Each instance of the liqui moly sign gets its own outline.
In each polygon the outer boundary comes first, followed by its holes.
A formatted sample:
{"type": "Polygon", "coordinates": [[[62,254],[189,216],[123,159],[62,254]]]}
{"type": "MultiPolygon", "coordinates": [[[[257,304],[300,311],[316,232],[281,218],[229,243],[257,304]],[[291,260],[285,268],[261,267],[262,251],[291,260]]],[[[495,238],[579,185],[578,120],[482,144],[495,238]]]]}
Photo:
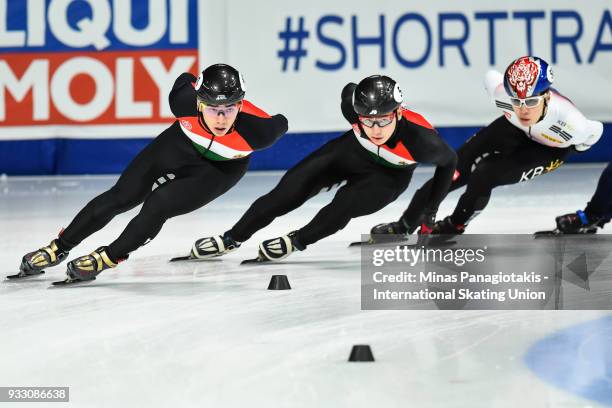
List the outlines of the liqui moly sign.
{"type": "Polygon", "coordinates": [[[148,133],[154,124],[167,123],[172,117],[167,100],[174,79],[184,71],[198,72],[197,0],[0,0],[0,138],[22,137],[85,136],[155,136],[148,133]]]}

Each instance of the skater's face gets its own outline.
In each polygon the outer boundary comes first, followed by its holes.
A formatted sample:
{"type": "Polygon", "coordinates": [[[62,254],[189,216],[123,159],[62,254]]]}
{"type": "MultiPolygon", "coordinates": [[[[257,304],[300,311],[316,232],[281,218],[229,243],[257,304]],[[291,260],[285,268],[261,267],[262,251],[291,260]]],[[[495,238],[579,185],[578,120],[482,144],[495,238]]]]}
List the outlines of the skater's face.
{"type": "Polygon", "coordinates": [[[387,115],[377,116],[359,116],[359,120],[366,135],[370,140],[373,143],[377,145],[382,145],[387,142],[395,130],[397,123],[399,111],[395,111],[387,115]]]}
{"type": "Polygon", "coordinates": [[[514,112],[522,125],[525,126],[531,126],[537,123],[543,115],[546,104],[550,97],[549,91],[543,95],[523,99],[515,98],[510,98],[514,112]]]}
{"type": "Polygon", "coordinates": [[[211,106],[202,104],[199,109],[202,113],[203,119],[208,127],[215,136],[221,136],[226,134],[231,129],[242,106],[241,102],[236,104],[228,105],[211,106]]]}

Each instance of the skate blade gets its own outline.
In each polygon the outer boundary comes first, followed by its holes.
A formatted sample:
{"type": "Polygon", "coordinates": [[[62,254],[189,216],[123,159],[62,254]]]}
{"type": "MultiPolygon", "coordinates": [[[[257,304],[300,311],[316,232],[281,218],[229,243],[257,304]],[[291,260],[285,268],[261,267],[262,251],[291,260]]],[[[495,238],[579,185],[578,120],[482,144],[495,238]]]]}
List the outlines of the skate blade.
{"type": "Polygon", "coordinates": [[[407,243],[408,239],[395,240],[389,239],[388,240],[382,239],[377,241],[372,238],[371,238],[366,241],[360,241],[352,242],[348,245],[349,249],[351,247],[356,247],[374,245],[390,245],[400,243],[407,243]]]}
{"type": "Polygon", "coordinates": [[[32,274],[27,274],[20,272],[16,274],[6,276],[7,279],[10,280],[26,279],[38,276],[45,273],[44,271],[38,271],[40,272],[30,273],[32,274]]]}
{"type": "Polygon", "coordinates": [[[95,277],[89,280],[75,280],[68,278],[65,279],[61,281],[52,282],[52,285],[56,287],[67,286],[72,285],[76,285],[80,284],[89,283],[97,279],[95,277]]]}
{"type": "Polygon", "coordinates": [[[194,258],[189,255],[185,256],[183,256],[175,257],[170,259],[169,262],[175,262],[186,261],[195,260],[198,258],[194,258]]]}
{"type": "Polygon", "coordinates": [[[355,241],[357,242],[352,242],[348,245],[349,249],[351,247],[355,247],[374,244],[374,242],[372,241],[355,241]]]}
{"type": "Polygon", "coordinates": [[[547,237],[552,237],[562,235],[564,234],[560,231],[561,230],[556,229],[552,230],[538,231],[534,233],[534,238],[547,237]]]}
{"type": "Polygon", "coordinates": [[[385,245],[404,244],[409,244],[411,240],[409,238],[399,239],[386,239],[388,240],[382,239],[377,241],[371,238],[366,241],[359,241],[351,242],[347,247],[354,247],[374,245],[380,245],[387,246],[385,245]]]}
{"type": "Polygon", "coordinates": [[[414,236],[412,239],[408,238],[400,240],[389,240],[377,242],[371,239],[367,241],[358,241],[350,243],[348,247],[355,247],[375,245],[382,246],[389,246],[396,245],[401,248],[408,247],[418,247],[427,243],[428,246],[450,246],[458,243],[452,239],[455,236],[435,235],[429,235],[425,241],[421,236],[417,236],[415,241],[414,236]]]}
{"type": "Polygon", "coordinates": [[[243,260],[240,264],[241,265],[255,264],[268,263],[273,262],[269,260],[258,256],[257,258],[243,260]]]}
{"type": "Polygon", "coordinates": [[[204,258],[204,259],[192,257],[190,255],[186,256],[181,256],[172,258],[168,261],[171,263],[180,262],[219,262],[223,261],[221,259],[217,259],[219,256],[212,257],[208,258],[204,258]]]}

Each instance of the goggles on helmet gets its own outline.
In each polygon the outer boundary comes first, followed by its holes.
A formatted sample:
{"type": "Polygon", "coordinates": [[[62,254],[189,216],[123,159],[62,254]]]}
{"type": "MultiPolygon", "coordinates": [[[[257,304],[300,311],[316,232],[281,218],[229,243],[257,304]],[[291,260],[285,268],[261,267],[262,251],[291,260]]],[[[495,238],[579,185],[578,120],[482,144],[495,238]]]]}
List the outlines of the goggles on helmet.
{"type": "Polygon", "coordinates": [[[392,123],[395,116],[395,111],[389,114],[384,116],[359,116],[359,120],[361,124],[371,129],[374,125],[378,125],[379,127],[383,127],[387,126],[392,123]]]}
{"type": "Polygon", "coordinates": [[[221,114],[225,116],[233,116],[238,112],[239,108],[239,103],[227,106],[221,106],[207,105],[201,102],[199,104],[199,110],[202,112],[212,116],[217,116],[221,114]]]}
{"type": "Polygon", "coordinates": [[[540,96],[536,96],[522,99],[518,98],[510,98],[511,104],[515,107],[519,108],[523,106],[523,105],[528,108],[534,108],[538,106],[543,100],[545,96],[543,95],[538,95],[540,96]]]}

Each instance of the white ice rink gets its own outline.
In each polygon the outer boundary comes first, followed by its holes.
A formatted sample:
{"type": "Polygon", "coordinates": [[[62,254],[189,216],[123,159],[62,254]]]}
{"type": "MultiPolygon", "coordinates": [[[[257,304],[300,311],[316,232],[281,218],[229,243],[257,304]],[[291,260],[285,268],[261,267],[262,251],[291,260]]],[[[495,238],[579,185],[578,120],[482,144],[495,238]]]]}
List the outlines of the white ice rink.
{"type": "MultiPolygon", "coordinates": [[[[33,280],[0,283],[0,386],[70,386],[70,406],[91,407],[594,407],[612,403],[606,387],[592,400],[579,390],[592,380],[612,384],[612,325],[605,326],[597,341],[578,340],[572,345],[578,356],[574,364],[548,367],[551,371],[567,370],[576,380],[563,387],[548,381],[531,370],[525,356],[536,342],[561,330],[604,319],[610,312],[593,311],[360,311],[360,252],[346,247],[376,223],[397,219],[416,189],[431,175],[431,169],[418,169],[408,191],[380,213],[355,220],[344,230],[277,265],[239,266],[240,260],[256,255],[256,246],[262,239],[278,236],[304,225],[334,193],[321,194],[260,232],[236,252],[220,260],[197,263],[168,264],[169,257],[186,254],[195,238],[225,232],[257,197],[272,188],[282,173],[249,173],[233,190],[199,211],[167,221],[158,237],[114,270],[105,272],[90,284],[64,288],[49,288],[51,282],[63,278],[64,264],[33,280]],[[376,363],[347,363],[352,344],[371,344],[376,363]],[[293,288],[290,292],[265,290],[272,274],[287,274],[293,288]]],[[[48,243],[88,200],[112,185],[115,177],[10,178],[0,179],[0,262],[2,275],[16,273],[22,254],[48,243]]],[[[554,216],[584,207],[594,190],[603,165],[566,165],[553,173],[522,184],[496,189],[488,208],[470,225],[469,233],[527,233],[554,227],[554,216]]],[[[70,253],[71,259],[113,241],[137,210],[121,215],[70,253]]],[[[449,215],[459,195],[455,191],[442,203],[438,216],[449,215]]],[[[46,405],[20,402],[17,407],[46,405]]]]}

